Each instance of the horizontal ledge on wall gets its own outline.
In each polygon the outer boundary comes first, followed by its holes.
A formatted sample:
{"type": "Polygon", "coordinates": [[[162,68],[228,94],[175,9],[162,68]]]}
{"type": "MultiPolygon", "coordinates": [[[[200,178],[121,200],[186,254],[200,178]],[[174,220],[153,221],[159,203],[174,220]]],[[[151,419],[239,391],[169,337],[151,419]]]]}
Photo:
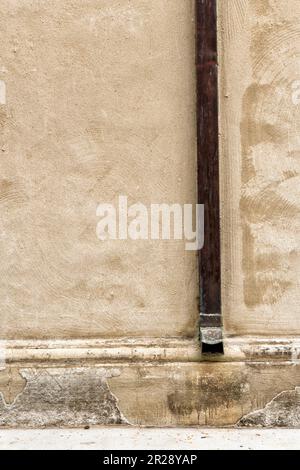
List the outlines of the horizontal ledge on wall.
{"type": "Polygon", "coordinates": [[[196,339],[182,339],[172,338],[168,339],[150,338],[124,338],[120,339],[86,339],[36,340],[14,340],[0,341],[0,364],[8,364],[22,362],[46,363],[57,362],[67,363],[100,362],[150,362],[154,361],[169,362],[197,362],[201,360],[201,354],[199,344],[196,339]]]}
{"type": "Polygon", "coordinates": [[[201,354],[200,346],[197,338],[193,339],[168,338],[164,339],[154,338],[87,339],[33,340],[0,340],[0,367],[10,364],[25,363],[43,364],[60,363],[65,364],[139,362],[216,362],[253,361],[257,362],[264,361],[284,361],[295,362],[300,361],[300,337],[279,337],[275,338],[246,336],[242,337],[224,337],[224,356],[211,354],[201,354]]]}

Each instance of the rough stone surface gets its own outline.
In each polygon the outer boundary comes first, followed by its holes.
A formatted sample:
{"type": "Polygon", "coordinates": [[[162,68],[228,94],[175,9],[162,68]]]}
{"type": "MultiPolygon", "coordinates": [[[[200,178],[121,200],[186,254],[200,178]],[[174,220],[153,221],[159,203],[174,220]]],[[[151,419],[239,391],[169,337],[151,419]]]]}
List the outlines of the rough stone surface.
{"type": "Polygon", "coordinates": [[[284,391],[275,396],[263,409],[252,412],[241,418],[237,425],[240,426],[251,426],[256,427],[260,426],[265,427],[300,427],[300,387],[297,387],[293,390],[284,391]]]}

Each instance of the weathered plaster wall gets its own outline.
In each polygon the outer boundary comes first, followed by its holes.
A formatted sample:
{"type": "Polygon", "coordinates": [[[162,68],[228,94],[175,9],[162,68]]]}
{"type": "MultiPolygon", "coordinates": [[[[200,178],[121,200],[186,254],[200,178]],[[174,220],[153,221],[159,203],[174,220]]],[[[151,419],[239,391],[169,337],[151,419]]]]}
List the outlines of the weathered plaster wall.
{"type": "Polygon", "coordinates": [[[198,340],[190,338],[197,330],[197,281],[196,254],[184,251],[184,243],[116,242],[101,244],[95,236],[97,203],[116,202],[119,194],[128,194],[130,202],[192,202],[196,201],[195,168],[194,15],[191,0],[2,0],[0,18],[0,207],[1,213],[0,316],[0,426],[82,426],[110,424],[179,425],[300,426],[300,386],[299,338],[276,339],[276,335],[299,335],[299,174],[299,134],[300,78],[300,3],[293,0],[219,0],[221,189],[222,203],[223,307],[226,334],[251,336],[225,338],[225,355],[201,361],[198,340]],[[274,336],[260,339],[259,334],[274,336]]]}
{"type": "Polygon", "coordinates": [[[101,202],[117,203],[119,195],[128,195],[130,204],[140,201],[145,204],[166,202],[193,203],[195,199],[195,172],[196,164],[194,60],[194,21],[193,0],[2,0],[0,16],[0,212],[0,253],[1,338],[34,338],[195,335],[197,319],[197,279],[196,252],[185,252],[183,242],[100,242],[96,237],[96,207],[101,202]]]}
{"type": "Polygon", "coordinates": [[[300,225],[299,171],[300,165],[300,81],[300,2],[296,0],[219,0],[219,39],[221,74],[220,102],[221,106],[221,158],[223,269],[223,309],[226,334],[232,334],[297,335],[300,331],[300,291],[299,287],[300,271],[299,239],[300,225]]]}

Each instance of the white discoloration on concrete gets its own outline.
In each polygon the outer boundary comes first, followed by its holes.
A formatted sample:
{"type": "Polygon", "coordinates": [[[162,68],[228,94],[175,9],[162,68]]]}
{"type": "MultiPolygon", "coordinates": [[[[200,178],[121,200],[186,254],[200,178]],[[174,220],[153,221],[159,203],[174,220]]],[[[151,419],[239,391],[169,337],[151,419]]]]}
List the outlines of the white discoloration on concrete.
{"type": "Polygon", "coordinates": [[[262,409],[250,413],[242,418],[238,423],[239,426],[249,426],[256,427],[260,426],[265,427],[289,427],[300,428],[300,387],[297,387],[293,390],[289,390],[283,391],[277,395],[262,409]]]}
{"type": "Polygon", "coordinates": [[[4,340],[0,340],[0,371],[3,368],[5,368],[6,360],[6,341],[4,340]]]}

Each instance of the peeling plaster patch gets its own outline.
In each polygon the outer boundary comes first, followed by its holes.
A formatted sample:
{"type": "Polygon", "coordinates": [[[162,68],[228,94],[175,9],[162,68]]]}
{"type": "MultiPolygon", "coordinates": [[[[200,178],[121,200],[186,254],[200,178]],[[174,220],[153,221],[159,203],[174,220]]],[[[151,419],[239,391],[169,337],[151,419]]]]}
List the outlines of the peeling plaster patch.
{"type": "Polygon", "coordinates": [[[91,369],[83,368],[57,368],[53,369],[20,369],[20,374],[27,381],[23,391],[19,393],[11,405],[7,404],[1,392],[0,395],[0,425],[7,426],[41,427],[48,426],[73,426],[129,424],[118,408],[118,399],[111,393],[106,379],[120,375],[120,371],[113,369],[95,368],[91,369]]]}
{"type": "Polygon", "coordinates": [[[241,374],[237,376],[233,374],[225,379],[223,376],[213,375],[208,375],[199,379],[197,384],[187,380],[184,385],[167,396],[168,402],[168,406],[173,415],[180,416],[186,416],[196,412],[198,416],[198,422],[201,414],[208,415],[216,414],[225,407],[227,408],[235,403],[240,403],[247,399],[248,384],[245,376],[241,374]]]}
{"type": "Polygon", "coordinates": [[[293,390],[284,391],[275,396],[264,408],[250,413],[241,418],[237,424],[237,426],[253,427],[257,426],[266,427],[300,427],[300,387],[297,387],[293,390]]]}

